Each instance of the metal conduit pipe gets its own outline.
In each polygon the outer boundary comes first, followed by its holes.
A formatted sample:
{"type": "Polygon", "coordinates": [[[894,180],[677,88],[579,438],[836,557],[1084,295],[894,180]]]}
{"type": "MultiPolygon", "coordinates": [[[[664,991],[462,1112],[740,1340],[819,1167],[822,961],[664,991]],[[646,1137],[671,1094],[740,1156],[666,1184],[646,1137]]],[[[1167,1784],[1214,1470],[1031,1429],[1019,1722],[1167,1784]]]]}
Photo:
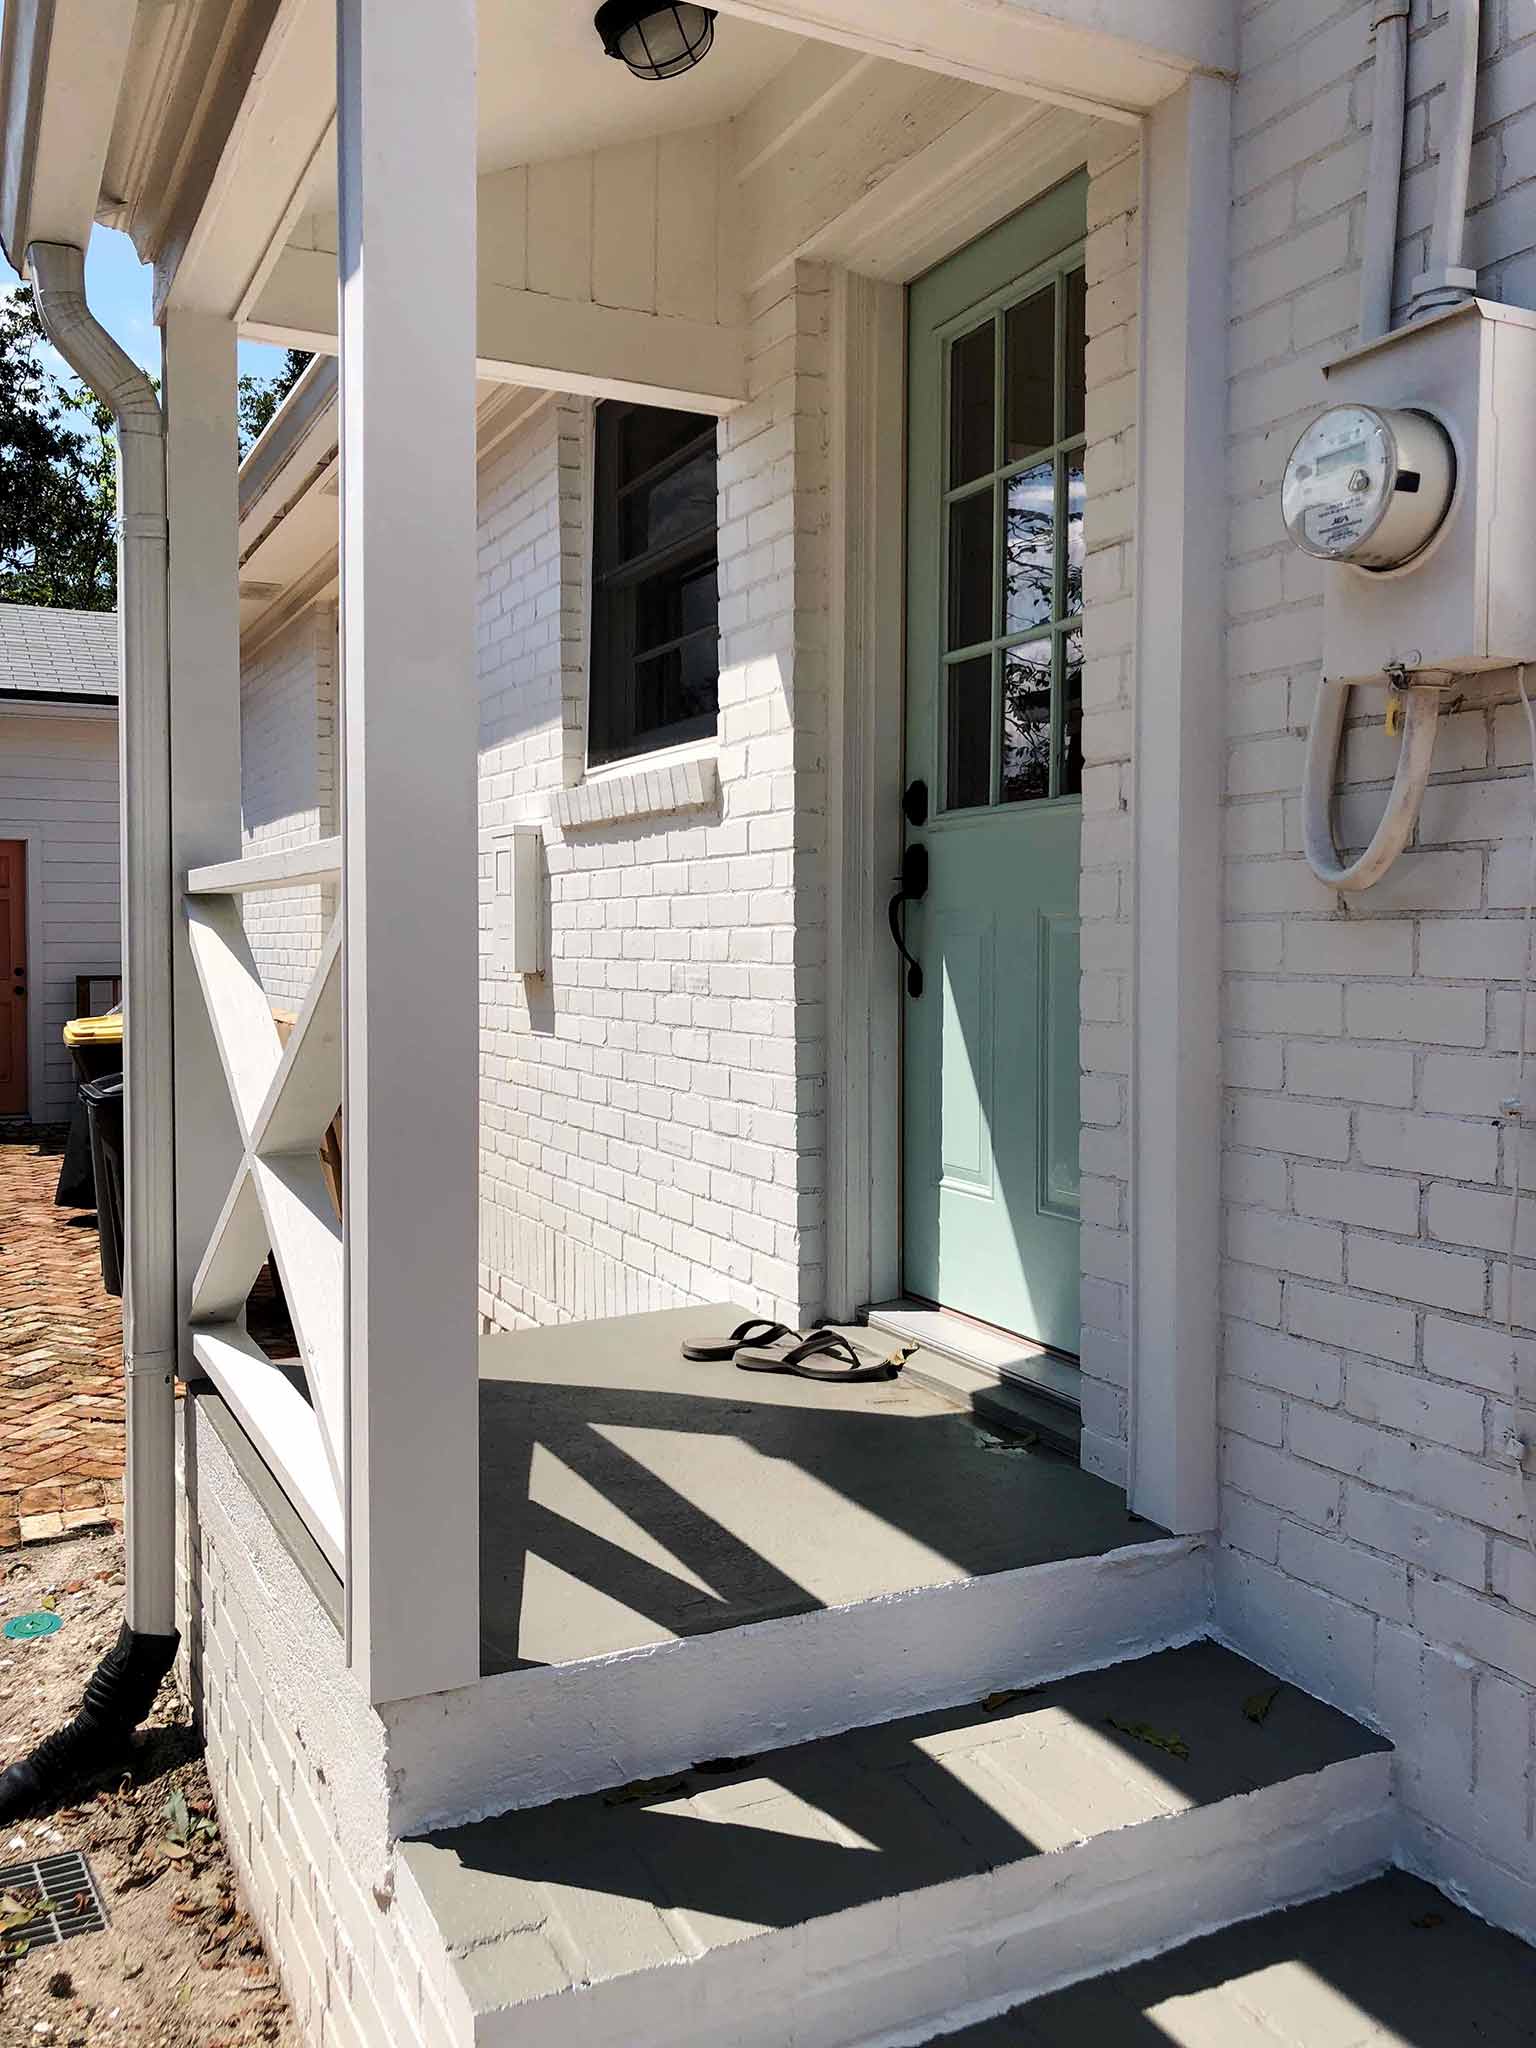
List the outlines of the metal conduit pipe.
{"type": "Polygon", "coordinates": [[[1454,38],[1447,73],[1445,129],[1440,145],[1428,268],[1414,280],[1411,314],[1415,318],[1440,306],[1464,302],[1476,292],[1477,272],[1463,265],[1468,197],[1475,121],[1480,33],[1480,0],[1449,0],[1449,34],[1454,38]]]}
{"type": "MultiPolygon", "coordinates": [[[[1340,858],[1330,816],[1351,684],[1327,678],[1321,681],[1310,727],[1302,787],[1303,844],[1309,866],[1322,883],[1346,893],[1365,889],[1385,875],[1413,834],[1431,767],[1443,693],[1441,685],[1404,676],[1396,684],[1406,702],[1398,764],[1385,810],[1365,851],[1351,863],[1340,858]]],[[[1374,15],[1375,74],[1358,341],[1364,345],[1391,332],[1406,100],[1408,13],[1407,0],[1382,0],[1374,15]]],[[[1448,85],[1448,127],[1441,149],[1429,270],[1414,280],[1414,314],[1470,297],[1477,274],[1461,267],[1475,109],[1480,19],[1480,0],[1450,0],[1453,46],[1448,85]]]]}
{"type": "Polygon", "coordinates": [[[126,1403],[126,1581],[124,1621],[117,1641],[93,1674],[77,1717],[0,1775],[0,1820],[57,1796],[70,1782],[112,1765],[145,1714],[178,1649],[175,1615],[174,1380],[177,1348],[172,1115],[172,877],[169,808],[168,540],[164,420],[152,382],[93,316],[86,301],[83,251],[72,246],[36,243],[26,252],[40,321],[59,354],[114,414],[118,436],[120,739],[122,818],[126,1199],[123,1314],[126,1403]]]}
{"type": "Polygon", "coordinates": [[[1409,0],[1382,0],[1374,15],[1374,74],[1361,284],[1359,339],[1363,345],[1391,331],[1405,127],[1409,0]]]}

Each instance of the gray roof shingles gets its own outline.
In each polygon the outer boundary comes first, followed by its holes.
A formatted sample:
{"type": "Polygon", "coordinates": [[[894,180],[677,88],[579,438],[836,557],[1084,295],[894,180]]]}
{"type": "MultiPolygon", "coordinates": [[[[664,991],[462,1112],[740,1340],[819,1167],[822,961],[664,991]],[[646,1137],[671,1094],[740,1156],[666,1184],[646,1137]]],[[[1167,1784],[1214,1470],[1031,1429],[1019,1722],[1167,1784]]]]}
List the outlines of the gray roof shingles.
{"type": "Polygon", "coordinates": [[[0,604],[0,697],[20,695],[115,700],[118,695],[117,622],[115,614],[24,605],[0,604]]]}

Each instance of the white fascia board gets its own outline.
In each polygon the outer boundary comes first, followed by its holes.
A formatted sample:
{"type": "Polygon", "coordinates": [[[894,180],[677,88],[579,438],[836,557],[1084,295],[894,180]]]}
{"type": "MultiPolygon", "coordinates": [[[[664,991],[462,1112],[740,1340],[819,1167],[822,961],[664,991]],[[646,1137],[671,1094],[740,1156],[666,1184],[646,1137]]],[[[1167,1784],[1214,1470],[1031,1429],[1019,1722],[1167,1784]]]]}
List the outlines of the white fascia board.
{"type": "Polygon", "coordinates": [[[715,0],[720,10],[798,35],[814,37],[918,67],[941,71],[995,89],[1018,92],[1091,111],[1132,118],[1150,110],[1197,72],[1234,73],[1237,64],[1235,0],[1009,0],[715,0]]]}
{"type": "Polygon", "coordinates": [[[260,289],[300,210],[317,159],[333,138],[335,105],[335,8],[331,0],[282,0],[199,208],[176,247],[160,251],[155,280],[156,312],[170,305],[239,318],[260,289]]]}
{"type": "Polygon", "coordinates": [[[3,37],[0,41],[0,105],[4,121],[4,142],[0,154],[0,238],[13,267],[23,272],[27,247],[35,241],[86,248],[98,208],[102,175],[126,65],[136,7],[135,0],[6,0],[3,37]]]}
{"type": "MultiPolygon", "coordinates": [[[[492,284],[480,285],[476,375],[494,381],[577,394],[627,398],[705,412],[726,413],[741,404],[747,395],[746,336],[743,328],[569,300],[492,284]]],[[[285,248],[241,331],[249,339],[332,353],[336,351],[337,262],[333,254],[285,248]]]]}

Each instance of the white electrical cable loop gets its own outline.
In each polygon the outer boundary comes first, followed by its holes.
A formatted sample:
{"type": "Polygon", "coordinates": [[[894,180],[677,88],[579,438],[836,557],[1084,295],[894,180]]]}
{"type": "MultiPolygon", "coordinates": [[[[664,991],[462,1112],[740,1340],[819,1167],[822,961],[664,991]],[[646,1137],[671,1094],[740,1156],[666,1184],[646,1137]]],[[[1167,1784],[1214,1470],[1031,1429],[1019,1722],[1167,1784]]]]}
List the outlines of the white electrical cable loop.
{"type": "Polygon", "coordinates": [[[1412,836],[1431,766],[1443,692],[1441,685],[1409,681],[1400,686],[1406,701],[1403,732],[1395,777],[1383,816],[1366,850],[1352,863],[1341,860],[1334,837],[1331,816],[1332,798],[1351,684],[1325,679],[1321,683],[1310,726],[1302,789],[1303,848],[1313,873],[1327,886],[1346,892],[1363,890],[1382,878],[1412,836]]]}

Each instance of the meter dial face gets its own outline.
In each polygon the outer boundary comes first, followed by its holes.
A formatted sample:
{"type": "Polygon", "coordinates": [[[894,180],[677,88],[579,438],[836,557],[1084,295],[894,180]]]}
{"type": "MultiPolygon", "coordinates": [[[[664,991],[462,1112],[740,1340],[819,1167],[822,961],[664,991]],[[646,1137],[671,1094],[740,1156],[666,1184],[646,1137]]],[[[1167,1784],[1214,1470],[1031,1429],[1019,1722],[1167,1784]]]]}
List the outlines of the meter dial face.
{"type": "Polygon", "coordinates": [[[1375,411],[1363,406],[1340,406],[1325,413],[1302,435],[1287,466],[1282,491],[1282,513],[1291,538],[1304,551],[1330,560],[1348,559],[1368,540],[1390,507],[1397,478],[1397,453],[1389,427],[1375,411]]]}

